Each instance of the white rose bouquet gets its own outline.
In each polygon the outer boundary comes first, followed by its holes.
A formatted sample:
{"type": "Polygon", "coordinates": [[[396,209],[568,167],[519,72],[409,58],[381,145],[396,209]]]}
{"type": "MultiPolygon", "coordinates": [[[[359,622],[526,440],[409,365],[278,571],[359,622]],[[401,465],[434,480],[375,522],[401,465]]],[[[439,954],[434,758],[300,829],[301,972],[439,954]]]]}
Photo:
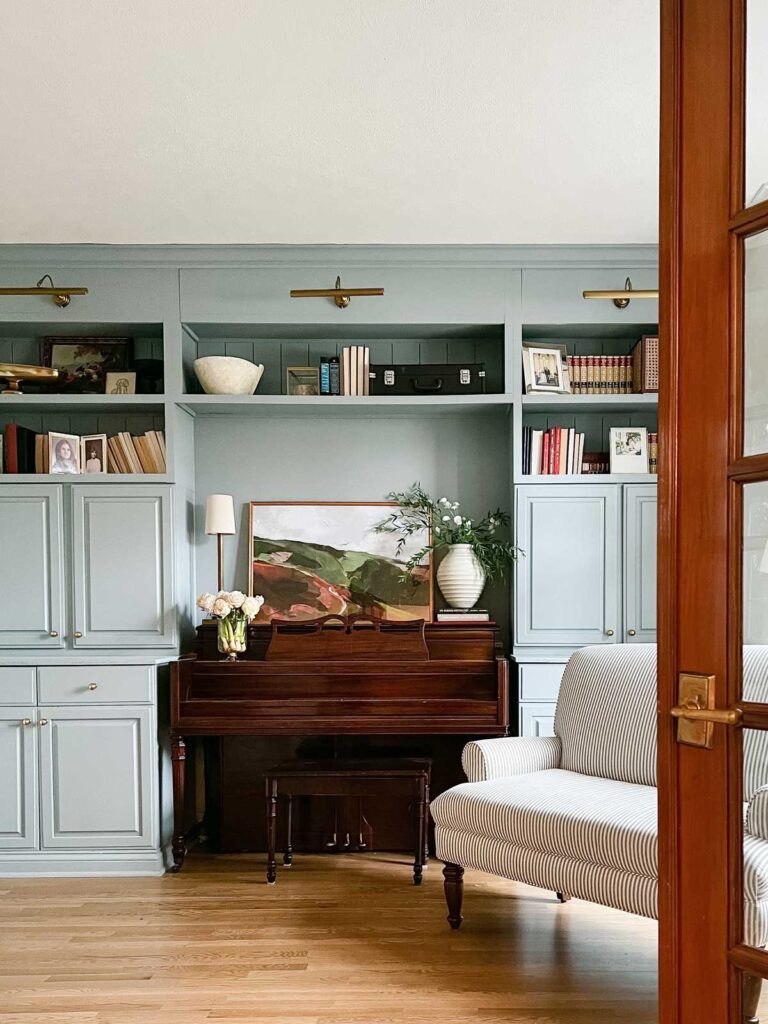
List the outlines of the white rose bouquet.
{"type": "Polygon", "coordinates": [[[204,593],[197,599],[197,606],[206,613],[214,616],[218,621],[218,649],[230,660],[236,660],[238,653],[243,653],[247,650],[246,625],[255,618],[264,602],[263,596],[247,596],[239,591],[226,592],[222,591],[217,594],[204,593]]]}

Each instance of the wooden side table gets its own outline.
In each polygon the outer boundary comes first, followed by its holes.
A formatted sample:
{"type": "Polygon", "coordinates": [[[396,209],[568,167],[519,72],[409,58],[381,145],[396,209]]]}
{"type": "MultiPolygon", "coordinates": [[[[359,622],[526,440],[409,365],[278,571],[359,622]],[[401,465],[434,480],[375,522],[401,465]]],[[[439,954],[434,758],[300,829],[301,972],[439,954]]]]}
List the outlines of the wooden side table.
{"type": "Polygon", "coordinates": [[[427,836],[431,759],[392,758],[384,760],[357,760],[341,759],[317,761],[290,761],[279,764],[265,773],[265,785],[268,847],[267,884],[274,884],[276,880],[276,841],[278,800],[284,798],[286,815],[286,839],[283,861],[286,866],[292,864],[291,829],[291,801],[294,796],[361,797],[372,796],[392,796],[410,800],[414,815],[415,851],[413,870],[413,883],[418,886],[422,880],[427,836]]]}

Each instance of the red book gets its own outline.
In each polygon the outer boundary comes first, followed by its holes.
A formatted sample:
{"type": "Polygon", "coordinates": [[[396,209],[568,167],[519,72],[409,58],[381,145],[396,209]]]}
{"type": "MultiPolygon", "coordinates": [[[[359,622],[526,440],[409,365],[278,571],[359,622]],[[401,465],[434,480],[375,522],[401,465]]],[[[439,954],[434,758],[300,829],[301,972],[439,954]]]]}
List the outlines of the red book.
{"type": "Polygon", "coordinates": [[[546,431],[543,436],[542,449],[542,460],[541,471],[542,475],[548,475],[550,471],[550,466],[549,462],[550,454],[550,432],[546,431]]]}
{"type": "Polygon", "coordinates": [[[18,445],[17,424],[14,422],[7,424],[4,429],[3,471],[6,473],[11,473],[15,474],[19,472],[18,465],[18,445]]]}
{"type": "Polygon", "coordinates": [[[552,473],[556,474],[560,474],[561,446],[561,428],[554,428],[553,463],[552,473]]]}

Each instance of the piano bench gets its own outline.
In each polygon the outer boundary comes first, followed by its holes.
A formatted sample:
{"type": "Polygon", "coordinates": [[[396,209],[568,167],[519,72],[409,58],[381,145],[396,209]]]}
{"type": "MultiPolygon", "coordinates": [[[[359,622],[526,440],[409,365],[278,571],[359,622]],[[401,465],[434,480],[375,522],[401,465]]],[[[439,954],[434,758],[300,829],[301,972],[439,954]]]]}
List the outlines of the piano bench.
{"type": "Polygon", "coordinates": [[[294,796],[315,796],[360,798],[374,796],[400,797],[410,801],[414,817],[415,847],[413,882],[420,885],[425,861],[429,811],[429,790],[432,759],[391,758],[384,760],[339,759],[308,761],[289,761],[276,765],[264,774],[265,784],[268,851],[267,884],[276,883],[276,845],[278,801],[282,799],[285,805],[285,844],[283,863],[290,867],[293,857],[291,842],[291,801],[294,796]]]}

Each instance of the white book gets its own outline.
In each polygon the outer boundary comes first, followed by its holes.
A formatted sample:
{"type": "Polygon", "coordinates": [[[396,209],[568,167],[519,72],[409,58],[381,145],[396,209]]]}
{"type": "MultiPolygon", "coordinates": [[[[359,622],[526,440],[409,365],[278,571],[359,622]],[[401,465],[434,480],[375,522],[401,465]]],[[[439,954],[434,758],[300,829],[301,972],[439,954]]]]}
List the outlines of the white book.
{"type": "Polygon", "coordinates": [[[350,347],[342,347],[342,353],[341,376],[341,390],[343,395],[348,395],[352,394],[351,387],[351,351],[350,347]]]}
{"type": "Polygon", "coordinates": [[[530,442],[530,475],[541,475],[542,469],[542,457],[543,437],[544,431],[539,429],[533,429],[531,433],[530,442]]]}
{"type": "Polygon", "coordinates": [[[575,428],[569,428],[568,435],[569,438],[568,443],[568,474],[573,474],[575,470],[575,455],[576,435],[575,428]]]}

